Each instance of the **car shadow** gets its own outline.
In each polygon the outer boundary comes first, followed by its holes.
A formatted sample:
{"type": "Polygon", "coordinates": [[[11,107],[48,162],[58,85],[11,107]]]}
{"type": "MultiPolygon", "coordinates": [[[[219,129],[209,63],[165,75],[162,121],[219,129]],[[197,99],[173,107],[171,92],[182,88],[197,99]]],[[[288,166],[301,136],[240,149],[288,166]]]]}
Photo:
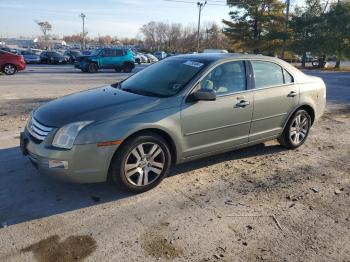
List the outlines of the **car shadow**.
{"type": "MultiPolygon", "coordinates": [[[[118,201],[135,195],[127,191],[110,183],[88,184],[73,184],[63,183],[41,175],[35,170],[27,159],[21,155],[19,147],[4,149],[0,149],[0,227],[5,225],[8,226],[32,220],[59,214],[113,201],[118,201]]],[[[258,155],[274,154],[285,150],[277,145],[267,146],[261,144],[252,147],[230,152],[216,156],[186,163],[173,167],[168,176],[176,176],[199,168],[217,164],[224,161],[246,158],[258,155]]]]}

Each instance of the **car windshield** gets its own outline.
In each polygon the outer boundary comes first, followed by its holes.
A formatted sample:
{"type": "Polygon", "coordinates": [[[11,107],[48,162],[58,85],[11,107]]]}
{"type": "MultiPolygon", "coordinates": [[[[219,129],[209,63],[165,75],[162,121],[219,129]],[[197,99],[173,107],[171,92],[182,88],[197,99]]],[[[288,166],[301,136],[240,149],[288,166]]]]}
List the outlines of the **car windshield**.
{"type": "Polygon", "coordinates": [[[206,67],[206,63],[202,61],[192,59],[180,58],[174,59],[167,59],[152,65],[127,79],[119,85],[119,88],[126,91],[148,96],[167,97],[175,95],[197,74],[206,67]]]}

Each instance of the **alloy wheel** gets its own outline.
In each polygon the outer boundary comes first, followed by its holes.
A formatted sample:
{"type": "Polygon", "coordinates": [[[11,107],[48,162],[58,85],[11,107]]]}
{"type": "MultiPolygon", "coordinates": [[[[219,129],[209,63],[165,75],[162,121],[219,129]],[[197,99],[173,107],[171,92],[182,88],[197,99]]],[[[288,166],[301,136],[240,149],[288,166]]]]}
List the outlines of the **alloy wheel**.
{"type": "Polygon", "coordinates": [[[165,155],[163,150],[157,143],[150,142],[140,144],[133,149],[129,154],[126,159],[124,166],[124,175],[129,183],[135,186],[140,186],[144,187],[154,182],[162,173],[165,166],[165,155]]]}
{"type": "Polygon", "coordinates": [[[294,145],[298,145],[302,143],[306,137],[309,131],[309,122],[307,116],[306,116],[303,114],[300,114],[296,115],[290,127],[289,135],[290,139],[294,145]]]}
{"type": "Polygon", "coordinates": [[[9,64],[5,65],[5,66],[3,70],[5,74],[9,75],[13,75],[16,71],[16,70],[15,66],[11,65],[12,64],[9,64]]]}

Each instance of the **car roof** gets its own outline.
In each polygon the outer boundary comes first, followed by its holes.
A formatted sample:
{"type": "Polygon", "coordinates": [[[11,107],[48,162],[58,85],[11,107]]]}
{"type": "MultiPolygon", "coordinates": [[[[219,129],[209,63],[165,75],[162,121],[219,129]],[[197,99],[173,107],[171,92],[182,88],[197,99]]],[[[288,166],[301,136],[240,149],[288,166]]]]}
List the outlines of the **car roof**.
{"type": "Polygon", "coordinates": [[[187,59],[200,60],[209,63],[214,63],[222,61],[225,61],[233,59],[246,60],[261,60],[276,63],[295,75],[304,75],[303,73],[292,65],[278,58],[268,56],[251,54],[228,53],[200,53],[196,54],[188,54],[173,56],[166,59],[179,59],[177,58],[187,59]]]}

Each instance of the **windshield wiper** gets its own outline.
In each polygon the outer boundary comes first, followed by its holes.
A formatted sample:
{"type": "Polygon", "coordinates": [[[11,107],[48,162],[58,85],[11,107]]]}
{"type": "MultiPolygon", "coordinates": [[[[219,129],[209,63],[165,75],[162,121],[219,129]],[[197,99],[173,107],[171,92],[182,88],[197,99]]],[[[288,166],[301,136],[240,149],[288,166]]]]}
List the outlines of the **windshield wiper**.
{"type": "Polygon", "coordinates": [[[111,85],[112,87],[117,89],[121,89],[121,82],[117,82],[117,83],[111,85]]]}
{"type": "Polygon", "coordinates": [[[149,91],[136,89],[130,88],[121,88],[121,90],[132,93],[140,95],[156,97],[163,97],[163,96],[149,91]]]}

